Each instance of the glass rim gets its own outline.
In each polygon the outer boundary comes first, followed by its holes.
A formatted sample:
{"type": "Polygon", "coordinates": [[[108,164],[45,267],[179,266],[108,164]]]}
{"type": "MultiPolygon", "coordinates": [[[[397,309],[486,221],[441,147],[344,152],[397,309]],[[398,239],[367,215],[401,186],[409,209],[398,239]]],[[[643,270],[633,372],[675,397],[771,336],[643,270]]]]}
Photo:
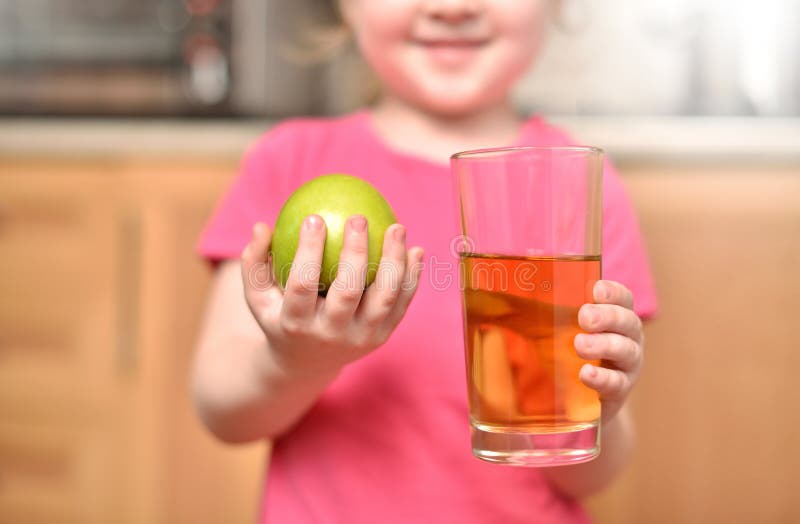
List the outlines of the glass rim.
{"type": "Polygon", "coordinates": [[[485,159],[494,156],[501,156],[506,153],[532,151],[581,152],[587,154],[604,155],[605,153],[602,148],[591,146],[577,146],[521,146],[499,147],[486,148],[467,150],[455,153],[450,156],[450,160],[477,159],[485,159]]]}

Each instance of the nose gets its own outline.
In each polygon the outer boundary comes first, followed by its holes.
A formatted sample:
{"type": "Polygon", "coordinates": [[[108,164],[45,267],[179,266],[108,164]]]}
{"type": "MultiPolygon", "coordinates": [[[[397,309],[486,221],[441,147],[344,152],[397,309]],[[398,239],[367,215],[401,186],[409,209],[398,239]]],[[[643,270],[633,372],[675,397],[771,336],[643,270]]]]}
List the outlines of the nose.
{"type": "Polygon", "coordinates": [[[454,23],[460,23],[473,18],[479,13],[482,0],[426,0],[424,3],[424,10],[427,15],[445,22],[454,23]]]}

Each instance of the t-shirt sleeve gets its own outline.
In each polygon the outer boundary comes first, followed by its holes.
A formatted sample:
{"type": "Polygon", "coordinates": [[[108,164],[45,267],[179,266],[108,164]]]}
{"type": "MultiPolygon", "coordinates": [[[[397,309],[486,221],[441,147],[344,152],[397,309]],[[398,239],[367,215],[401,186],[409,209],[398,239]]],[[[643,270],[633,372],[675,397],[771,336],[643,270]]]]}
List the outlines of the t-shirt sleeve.
{"type": "MultiPolygon", "coordinates": [[[[647,318],[655,315],[658,308],[657,297],[644,242],[635,210],[620,176],[607,157],[604,163],[603,190],[603,219],[602,256],[603,278],[619,282],[630,289],[634,297],[634,309],[641,318],[647,318]]],[[[540,143],[535,145],[578,145],[568,133],[538,117],[534,117],[531,122],[540,134],[540,143]]]]}
{"type": "Polygon", "coordinates": [[[634,309],[641,318],[648,318],[655,315],[658,308],[657,297],[644,242],[635,210],[619,175],[610,161],[606,160],[604,167],[603,200],[603,278],[619,282],[630,289],[634,297],[634,309]]]}
{"type": "Polygon", "coordinates": [[[239,257],[242,250],[250,240],[255,223],[261,221],[273,226],[283,203],[290,194],[292,185],[297,183],[292,178],[292,164],[296,146],[296,134],[291,123],[283,123],[259,138],[246,152],[241,163],[239,173],[218,203],[196,246],[197,252],[204,258],[212,262],[239,257]]]}

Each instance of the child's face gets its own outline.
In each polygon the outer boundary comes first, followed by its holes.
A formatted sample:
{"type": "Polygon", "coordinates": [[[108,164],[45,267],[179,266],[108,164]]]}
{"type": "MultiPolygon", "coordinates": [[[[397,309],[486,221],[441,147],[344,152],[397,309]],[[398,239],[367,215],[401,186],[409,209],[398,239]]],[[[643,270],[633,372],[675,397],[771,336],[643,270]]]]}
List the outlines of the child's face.
{"type": "Polygon", "coordinates": [[[341,0],[342,13],[354,32],[362,53],[387,90],[424,110],[443,115],[465,115],[503,101],[517,78],[525,71],[539,49],[551,0],[341,0]]]}

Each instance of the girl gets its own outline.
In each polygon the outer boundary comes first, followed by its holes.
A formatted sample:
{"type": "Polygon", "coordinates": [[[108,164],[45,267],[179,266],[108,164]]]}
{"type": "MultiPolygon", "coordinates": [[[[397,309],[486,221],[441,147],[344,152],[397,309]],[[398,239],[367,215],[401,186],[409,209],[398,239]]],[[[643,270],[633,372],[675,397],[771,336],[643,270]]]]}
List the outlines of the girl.
{"type": "MultiPolygon", "coordinates": [[[[594,301],[580,309],[579,323],[587,333],[576,337],[575,349],[583,359],[603,359],[603,368],[585,364],[579,378],[602,396],[602,455],[590,463],[549,469],[503,467],[479,461],[470,455],[464,372],[460,297],[449,246],[456,232],[448,156],[459,150],[505,145],[568,145],[571,138],[538,117],[521,119],[509,104],[509,90],[538,53],[553,3],[546,0],[341,0],[339,8],[363,55],[381,82],[381,95],[373,106],[336,119],[294,119],[278,126],[258,141],[245,157],[242,172],[215,212],[200,241],[200,253],[218,264],[196,358],[194,385],[197,408],[211,432],[230,443],[273,438],[274,446],[263,498],[263,518],[272,522],[584,522],[588,519],[577,500],[606,487],[627,462],[634,440],[626,402],[642,365],[642,318],[655,312],[655,296],[636,219],[616,172],[607,164],[604,185],[604,279],[594,287],[594,301]],[[306,217],[294,265],[315,271],[293,271],[283,292],[263,272],[273,224],[283,202],[302,182],[333,171],[348,173],[370,181],[387,197],[400,221],[385,233],[381,264],[401,275],[404,286],[374,285],[363,291],[363,280],[335,283],[324,299],[316,295],[316,285],[326,229],[320,216],[306,217]]],[[[358,214],[348,219],[340,261],[358,269],[366,266],[367,221],[358,214]]]]}

